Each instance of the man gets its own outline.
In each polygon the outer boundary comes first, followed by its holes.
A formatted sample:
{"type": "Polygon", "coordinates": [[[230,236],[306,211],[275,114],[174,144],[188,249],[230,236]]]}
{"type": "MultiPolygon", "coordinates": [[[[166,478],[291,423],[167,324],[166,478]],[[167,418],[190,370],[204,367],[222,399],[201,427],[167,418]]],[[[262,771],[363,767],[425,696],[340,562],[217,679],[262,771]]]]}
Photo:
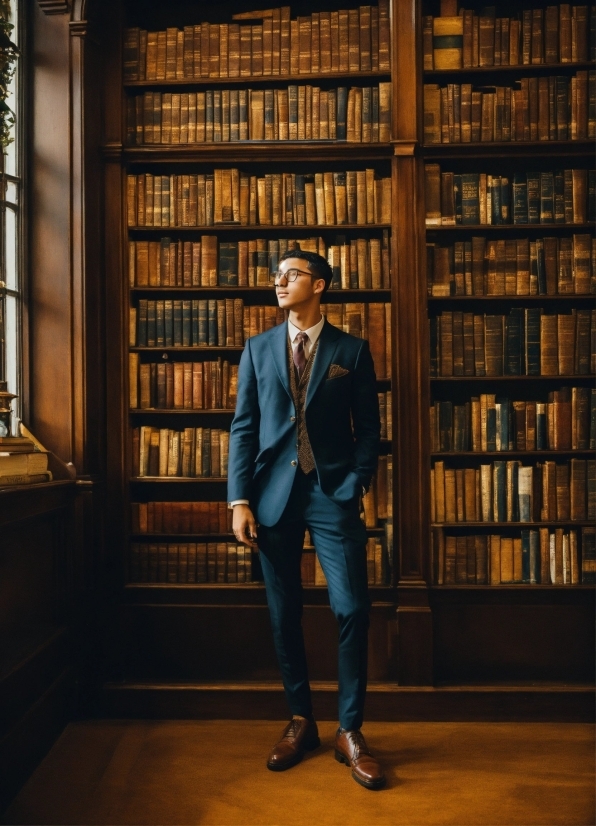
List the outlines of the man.
{"type": "Polygon", "coordinates": [[[339,727],[335,742],[335,759],[351,766],[354,779],[366,788],[379,789],[386,782],[381,766],[370,753],[361,732],[366,685],[368,619],[370,604],[367,590],[366,531],[360,516],[360,503],[377,465],[380,425],[376,380],[368,342],[334,328],[321,314],[320,303],[333,275],[324,257],[297,249],[286,252],[272,277],[280,307],[290,312],[287,322],[248,340],[240,362],[236,411],[231,428],[228,469],[228,499],[233,511],[233,530],[238,541],[259,548],[277,655],[292,719],[270,755],[266,766],[273,771],[286,770],[300,761],[305,751],[318,747],[320,743],[312,709],[301,620],[302,600],[300,561],[306,527],[310,533],[327,580],[331,607],[339,623],[339,727]]]}

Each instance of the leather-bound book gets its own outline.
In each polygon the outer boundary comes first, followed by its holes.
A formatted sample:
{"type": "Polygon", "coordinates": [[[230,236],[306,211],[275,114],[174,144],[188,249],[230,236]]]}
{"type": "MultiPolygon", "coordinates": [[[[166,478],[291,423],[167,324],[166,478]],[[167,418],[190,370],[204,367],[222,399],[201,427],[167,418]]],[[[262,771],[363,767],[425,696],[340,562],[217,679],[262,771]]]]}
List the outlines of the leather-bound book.
{"type": "Polygon", "coordinates": [[[542,314],[540,320],[540,375],[558,375],[558,350],[557,327],[557,316],[542,314]]]}
{"type": "Polygon", "coordinates": [[[503,375],[504,347],[504,317],[499,315],[490,315],[486,314],[484,323],[485,329],[485,353],[486,375],[498,376],[503,375]]]}
{"type": "Polygon", "coordinates": [[[311,74],[311,20],[310,16],[298,16],[298,23],[299,45],[299,59],[298,70],[300,74],[311,74]]]}
{"type": "Polygon", "coordinates": [[[575,335],[576,319],[575,312],[571,314],[560,314],[556,315],[557,329],[558,361],[558,375],[573,375],[575,366],[575,335]]]}
{"type": "Polygon", "coordinates": [[[514,582],[514,541],[512,536],[500,536],[500,583],[505,584],[514,582]]]}
{"type": "Polygon", "coordinates": [[[586,460],[571,458],[569,462],[570,502],[570,518],[574,521],[579,521],[587,519],[587,501],[586,497],[587,489],[586,485],[587,481],[587,467],[586,460]]]}
{"type": "Polygon", "coordinates": [[[565,521],[569,520],[571,516],[570,509],[570,476],[569,472],[570,468],[568,463],[555,463],[555,470],[556,502],[556,517],[557,521],[565,521]]]}
{"type": "Polygon", "coordinates": [[[463,38],[463,17],[459,16],[451,17],[434,17],[433,22],[433,59],[434,69],[458,69],[462,67],[463,38]]]}

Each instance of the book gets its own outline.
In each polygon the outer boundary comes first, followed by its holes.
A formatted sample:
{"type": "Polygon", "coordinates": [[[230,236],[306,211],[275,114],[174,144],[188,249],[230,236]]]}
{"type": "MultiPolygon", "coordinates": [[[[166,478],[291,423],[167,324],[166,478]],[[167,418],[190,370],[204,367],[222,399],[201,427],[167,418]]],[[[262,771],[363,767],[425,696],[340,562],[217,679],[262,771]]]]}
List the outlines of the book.
{"type": "Polygon", "coordinates": [[[458,69],[462,67],[463,40],[463,16],[451,16],[449,17],[434,17],[432,23],[433,65],[433,69],[458,69]]]}
{"type": "MultiPolygon", "coordinates": [[[[473,344],[475,375],[504,375],[507,371],[511,374],[544,375],[571,375],[580,370],[580,359],[576,343],[581,342],[583,371],[592,363],[594,343],[593,334],[595,319],[582,311],[558,314],[549,314],[537,309],[526,309],[522,323],[517,308],[507,316],[488,315],[480,316],[474,315],[474,331],[479,333],[473,344]]],[[[453,314],[445,310],[438,319],[437,330],[438,335],[431,354],[440,366],[440,375],[445,376],[455,375],[453,361],[454,335],[459,337],[454,346],[461,348],[462,329],[453,329],[453,314]]]]}

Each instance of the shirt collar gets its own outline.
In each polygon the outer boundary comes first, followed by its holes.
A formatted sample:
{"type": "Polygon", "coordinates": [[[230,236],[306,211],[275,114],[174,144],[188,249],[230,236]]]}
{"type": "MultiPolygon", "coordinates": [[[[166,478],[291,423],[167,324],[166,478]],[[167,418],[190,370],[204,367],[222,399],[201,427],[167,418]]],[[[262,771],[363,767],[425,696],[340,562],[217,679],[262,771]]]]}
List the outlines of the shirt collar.
{"type": "Polygon", "coordinates": [[[297,335],[301,332],[305,332],[309,339],[311,346],[315,344],[322,331],[325,321],[325,316],[322,314],[319,322],[313,326],[304,331],[302,331],[298,328],[288,319],[288,331],[291,343],[294,343],[297,335]]]}

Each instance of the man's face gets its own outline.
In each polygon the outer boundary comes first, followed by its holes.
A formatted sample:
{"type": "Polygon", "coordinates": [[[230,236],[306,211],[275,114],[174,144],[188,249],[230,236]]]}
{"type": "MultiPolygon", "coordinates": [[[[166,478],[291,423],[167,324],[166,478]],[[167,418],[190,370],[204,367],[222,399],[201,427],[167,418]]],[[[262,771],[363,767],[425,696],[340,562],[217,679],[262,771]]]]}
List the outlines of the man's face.
{"type": "Polygon", "coordinates": [[[308,261],[297,257],[293,257],[283,260],[278,268],[281,275],[275,288],[279,306],[286,310],[295,310],[301,307],[305,308],[312,302],[318,302],[324,285],[324,280],[315,278],[310,274],[308,261]],[[282,275],[293,270],[299,273],[294,281],[289,281],[282,275]]]}

